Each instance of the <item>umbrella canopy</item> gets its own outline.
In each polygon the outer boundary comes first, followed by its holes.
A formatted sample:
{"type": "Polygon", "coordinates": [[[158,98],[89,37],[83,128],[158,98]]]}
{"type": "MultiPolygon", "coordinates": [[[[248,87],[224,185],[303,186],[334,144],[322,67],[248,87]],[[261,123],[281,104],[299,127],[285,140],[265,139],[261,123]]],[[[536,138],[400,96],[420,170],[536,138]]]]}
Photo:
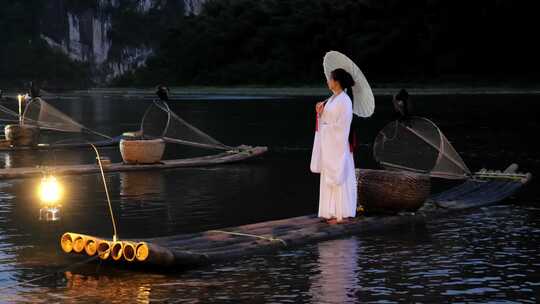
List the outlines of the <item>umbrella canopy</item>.
{"type": "Polygon", "coordinates": [[[356,84],[352,87],[353,93],[353,113],[362,117],[368,117],[373,114],[375,107],[374,96],[367,80],[362,72],[355,63],[346,56],[339,52],[335,51],[326,52],[323,62],[324,72],[327,79],[330,79],[330,73],[336,69],[341,68],[350,73],[356,84]]]}

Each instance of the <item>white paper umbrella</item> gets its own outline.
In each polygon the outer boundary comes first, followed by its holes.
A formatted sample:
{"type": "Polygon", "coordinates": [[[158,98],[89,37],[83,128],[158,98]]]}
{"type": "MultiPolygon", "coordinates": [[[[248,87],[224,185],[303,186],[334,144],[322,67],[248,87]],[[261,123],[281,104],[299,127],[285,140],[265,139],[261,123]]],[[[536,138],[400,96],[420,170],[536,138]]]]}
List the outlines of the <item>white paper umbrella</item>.
{"type": "Polygon", "coordinates": [[[368,117],[373,114],[375,107],[374,97],[371,88],[364,75],[355,63],[346,56],[339,52],[335,51],[326,52],[323,62],[324,72],[327,79],[329,79],[332,71],[336,69],[341,68],[348,72],[354,80],[356,84],[352,87],[353,93],[353,113],[362,117],[368,117]]]}

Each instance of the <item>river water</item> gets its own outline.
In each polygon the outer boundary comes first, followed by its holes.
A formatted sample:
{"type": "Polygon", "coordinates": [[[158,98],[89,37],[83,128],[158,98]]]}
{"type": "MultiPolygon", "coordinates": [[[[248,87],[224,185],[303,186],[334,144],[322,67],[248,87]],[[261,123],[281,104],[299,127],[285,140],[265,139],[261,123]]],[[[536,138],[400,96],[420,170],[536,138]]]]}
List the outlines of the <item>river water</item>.
{"type": "MultiPolygon", "coordinates": [[[[193,269],[170,272],[152,272],[130,269],[118,269],[96,263],[73,265],[84,260],[61,254],[58,239],[64,231],[73,231],[111,237],[111,225],[102,184],[98,175],[60,177],[65,189],[61,222],[47,223],[38,221],[39,203],[36,193],[38,179],[0,180],[0,302],[209,303],[287,303],[422,302],[427,303],[466,302],[537,303],[540,298],[540,212],[538,184],[535,180],[518,194],[499,205],[458,212],[404,227],[315,244],[291,250],[193,269]]],[[[170,105],[176,113],[228,145],[244,144],[269,146],[270,152],[263,157],[243,163],[201,168],[107,174],[107,182],[122,238],[146,238],[225,227],[314,213],[317,209],[317,178],[308,171],[313,128],[313,105],[320,97],[279,98],[219,96],[178,96],[170,105]]],[[[537,95],[426,95],[415,97],[415,112],[434,120],[473,170],[482,168],[503,169],[512,162],[520,163],[522,171],[536,173],[540,168],[540,153],[536,142],[540,128],[537,95]]],[[[113,136],[136,128],[151,99],[147,96],[91,95],[82,93],[61,95],[47,100],[88,127],[113,136]]],[[[49,152],[0,152],[0,166],[10,167],[92,162],[95,157],[89,149],[49,152]]],[[[361,146],[356,166],[375,168],[369,145],[391,116],[390,96],[378,96],[376,115],[360,123],[361,146]]],[[[195,149],[168,146],[165,158],[176,158],[201,154],[195,149]]],[[[115,161],[121,159],[116,148],[102,148],[101,152],[115,161]]]]}

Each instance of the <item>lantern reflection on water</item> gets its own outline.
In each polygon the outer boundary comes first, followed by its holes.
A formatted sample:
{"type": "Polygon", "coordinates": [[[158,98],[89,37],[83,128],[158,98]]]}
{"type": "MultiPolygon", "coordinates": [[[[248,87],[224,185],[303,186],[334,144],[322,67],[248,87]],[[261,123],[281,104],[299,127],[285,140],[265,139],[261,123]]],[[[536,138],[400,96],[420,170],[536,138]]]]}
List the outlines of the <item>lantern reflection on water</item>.
{"type": "Polygon", "coordinates": [[[42,178],[38,189],[38,193],[42,204],[42,208],[40,210],[40,214],[39,219],[42,221],[56,221],[60,220],[60,209],[61,205],[59,203],[63,193],[62,187],[56,178],[52,175],[47,175],[42,178]]]}
{"type": "Polygon", "coordinates": [[[50,222],[59,221],[60,219],[60,208],[56,207],[44,207],[40,209],[39,221],[43,221],[50,222]]]}

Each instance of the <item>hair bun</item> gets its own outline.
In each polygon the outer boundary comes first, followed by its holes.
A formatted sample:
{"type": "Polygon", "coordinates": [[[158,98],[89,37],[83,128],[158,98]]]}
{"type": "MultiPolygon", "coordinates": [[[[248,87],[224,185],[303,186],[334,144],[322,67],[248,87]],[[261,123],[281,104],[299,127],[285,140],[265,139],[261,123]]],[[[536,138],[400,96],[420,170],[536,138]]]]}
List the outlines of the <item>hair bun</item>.
{"type": "Polygon", "coordinates": [[[346,82],[345,87],[349,88],[355,85],[355,82],[352,77],[349,73],[346,73],[345,82],[346,82]]]}
{"type": "Polygon", "coordinates": [[[350,73],[349,73],[345,70],[341,68],[340,68],[333,70],[331,73],[332,78],[338,82],[339,82],[343,89],[344,88],[350,88],[355,85],[355,82],[350,73]]]}

